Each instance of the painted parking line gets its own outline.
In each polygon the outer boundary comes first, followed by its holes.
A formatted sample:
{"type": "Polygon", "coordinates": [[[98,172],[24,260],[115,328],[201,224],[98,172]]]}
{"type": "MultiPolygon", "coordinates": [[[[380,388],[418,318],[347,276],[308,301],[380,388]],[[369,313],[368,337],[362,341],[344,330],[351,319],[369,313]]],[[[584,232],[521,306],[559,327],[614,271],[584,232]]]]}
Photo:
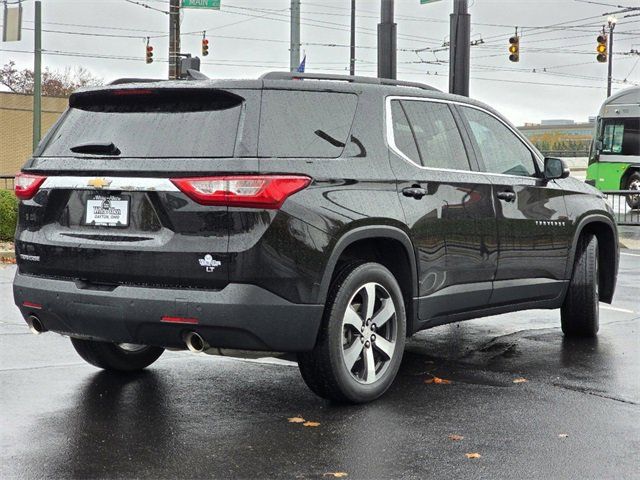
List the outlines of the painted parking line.
{"type": "Polygon", "coordinates": [[[600,305],[600,308],[603,309],[615,311],[625,313],[637,314],[635,313],[638,313],[632,310],[615,307],[613,307],[606,305],[600,305]]]}

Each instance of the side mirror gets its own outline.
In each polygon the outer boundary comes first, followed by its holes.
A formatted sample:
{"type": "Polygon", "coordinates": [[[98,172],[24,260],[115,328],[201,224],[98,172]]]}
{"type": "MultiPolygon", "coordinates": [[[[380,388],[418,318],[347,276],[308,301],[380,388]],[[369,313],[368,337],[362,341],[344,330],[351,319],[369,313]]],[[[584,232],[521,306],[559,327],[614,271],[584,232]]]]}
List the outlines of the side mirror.
{"type": "Polygon", "coordinates": [[[603,143],[602,140],[596,140],[595,143],[595,148],[597,152],[598,152],[602,151],[603,147],[603,143]]]}
{"type": "Polygon", "coordinates": [[[567,178],[570,174],[570,170],[564,160],[557,158],[545,158],[544,163],[544,177],[546,180],[550,180],[567,178]]]}

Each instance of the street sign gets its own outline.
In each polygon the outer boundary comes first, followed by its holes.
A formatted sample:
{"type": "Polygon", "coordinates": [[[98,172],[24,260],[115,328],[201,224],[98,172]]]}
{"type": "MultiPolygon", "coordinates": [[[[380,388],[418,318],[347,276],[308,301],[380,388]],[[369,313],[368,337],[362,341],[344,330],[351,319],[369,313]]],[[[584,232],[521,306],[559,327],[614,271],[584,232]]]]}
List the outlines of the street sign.
{"type": "Polygon", "coordinates": [[[211,9],[215,9],[220,10],[221,0],[182,0],[182,8],[192,8],[211,9]]]}
{"type": "Polygon", "coordinates": [[[22,6],[20,3],[17,7],[9,7],[5,1],[4,12],[4,17],[2,39],[3,42],[20,41],[21,39],[22,6]]]}

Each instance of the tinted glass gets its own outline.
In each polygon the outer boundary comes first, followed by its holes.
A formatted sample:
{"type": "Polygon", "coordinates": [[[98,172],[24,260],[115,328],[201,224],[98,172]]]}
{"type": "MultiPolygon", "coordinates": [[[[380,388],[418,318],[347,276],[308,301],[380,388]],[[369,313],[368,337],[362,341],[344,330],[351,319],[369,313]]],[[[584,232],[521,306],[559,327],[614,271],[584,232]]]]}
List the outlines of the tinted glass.
{"type": "Polygon", "coordinates": [[[82,145],[105,144],[112,143],[119,151],[119,157],[233,157],[243,99],[228,92],[159,89],[155,90],[143,90],[133,94],[131,90],[116,90],[82,94],[70,97],[70,108],[43,149],[42,156],[65,156],[86,157],[92,154],[74,152],[70,149],[82,145]]]}
{"type": "Polygon", "coordinates": [[[603,136],[603,147],[601,153],[605,154],[624,155],[640,155],[640,118],[625,118],[623,119],[605,119],[603,122],[604,127],[603,136]]]}
{"type": "Polygon", "coordinates": [[[357,103],[357,96],[353,94],[322,92],[274,90],[264,90],[262,101],[258,152],[260,157],[309,157],[332,158],[340,156],[346,144],[354,117],[357,103]]]}
{"type": "Polygon", "coordinates": [[[471,132],[477,143],[487,172],[523,176],[535,175],[536,171],[531,151],[525,145],[514,133],[501,122],[492,116],[482,111],[467,107],[460,107],[469,123],[471,132]]]}
{"type": "Polygon", "coordinates": [[[410,126],[403,109],[399,101],[395,100],[391,102],[391,108],[394,140],[395,146],[406,156],[417,164],[421,163],[420,158],[410,126]]]}
{"type": "Polygon", "coordinates": [[[464,170],[469,170],[470,168],[463,142],[452,114],[447,104],[423,101],[401,101],[413,130],[422,162],[425,167],[464,170]]]}

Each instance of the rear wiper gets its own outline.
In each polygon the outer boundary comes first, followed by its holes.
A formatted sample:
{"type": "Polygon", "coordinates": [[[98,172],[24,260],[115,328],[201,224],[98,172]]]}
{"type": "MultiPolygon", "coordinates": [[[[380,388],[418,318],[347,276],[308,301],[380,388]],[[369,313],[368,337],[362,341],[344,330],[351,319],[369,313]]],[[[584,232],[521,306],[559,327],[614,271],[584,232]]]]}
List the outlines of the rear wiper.
{"type": "Polygon", "coordinates": [[[334,146],[339,148],[343,148],[347,145],[345,143],[329,135],[329,134],[322,130],[317,130],[313,133],[315,134],[319,137],[328,142],[334,146]]]}
{"type": "Polygon", "coordinates": [[[69,149],[75,153],[93,154],[108,155],[120,155],[120,150],[111,142],[92,142],[74,146],[69,149]]]}

